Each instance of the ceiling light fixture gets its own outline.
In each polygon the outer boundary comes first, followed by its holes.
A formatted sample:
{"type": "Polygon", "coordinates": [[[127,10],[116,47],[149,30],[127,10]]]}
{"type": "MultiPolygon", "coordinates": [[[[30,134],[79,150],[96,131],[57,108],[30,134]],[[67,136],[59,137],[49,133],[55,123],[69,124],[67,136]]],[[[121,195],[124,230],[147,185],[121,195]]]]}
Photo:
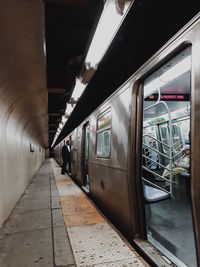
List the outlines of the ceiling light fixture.
{"type": "Polygon", "coordinates": [[[74,100],[76,103],[84,91],[85,87],[86,89],[87,84],[80,83],[82,82],[78,79],[80,78],[76,78],[76,82],[71,98],[73,103],[74,100]]]}
{"type": "Polygon", "coordinates": [[[65,116],[68,117],[72,112],[74,108],[74,105],[73,105],[69,103],[67,103],[67,106],[65,112],[65,116]]]}
{"type": "Polygon", "coordinates": [[[129,9],[134,1],[132,0],[126,1],[128,0],[107,0],[104,7],[103,11],[98,24],[93,38],[86,57],[85,62],[86,70],[93,69],[97,69],[99,63],[103,57],[110,44],[128,12],[129,9]]]}

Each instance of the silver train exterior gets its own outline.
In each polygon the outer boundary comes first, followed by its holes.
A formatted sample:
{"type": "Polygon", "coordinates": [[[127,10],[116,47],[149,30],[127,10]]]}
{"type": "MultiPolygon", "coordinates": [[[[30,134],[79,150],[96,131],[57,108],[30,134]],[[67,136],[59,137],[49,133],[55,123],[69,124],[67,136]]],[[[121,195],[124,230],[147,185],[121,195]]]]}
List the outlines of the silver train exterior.
{"type": "MultiPolygon", "coordinates": [[[[91,197],[112,221],[132,243],[148,255],[153,255],[152,251],[158,251],[176,266],[200,266],[200,183],[199,179],[200,169],[200,129],[199,125],[200,119],[200,13],[171,39],[119,88],[71,133],[65,138],[71,140],[72,177],[91,197]],[[163,169],[167,168],[167,164],[171,164],[182,156],[184,148],[189,143],[191,152],[190,161],[190,167],[186,176],[182,175],[171,176],[165,180],[162,175],[163,169]],[[179,138],[175,140],[175,122],[179,129],[179,138]],[[147,126],[155,128],[155,136],[150,132],[146,131],[147,126]],[[160,137],[165,131],[168,136],[168,142],[160,137]],[[151,156],[144,154],[144,147],[149,149],[151,156]],[[144,159],[149,161],[150,165],[144,164],[144,159]],[[164,124],[167,125],[166,131],[162,130],[164,124]],[[164,145],[168,151],[164,151],[164,145]],[[168,188],[164,187],[167,182],[168,188]],[[153,175],[152,179],[147,178],[153,175]]],[[[55,158],[61,164],[61,157],[60,153],[62,142],[55,149],[55,158]]]]}

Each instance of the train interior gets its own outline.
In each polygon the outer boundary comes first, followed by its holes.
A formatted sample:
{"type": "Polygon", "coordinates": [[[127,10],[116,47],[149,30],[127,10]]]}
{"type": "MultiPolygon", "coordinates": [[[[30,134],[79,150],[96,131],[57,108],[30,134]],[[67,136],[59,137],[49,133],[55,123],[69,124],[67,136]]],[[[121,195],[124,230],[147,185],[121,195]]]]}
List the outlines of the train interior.
{"type": "Polygon", "coordinates": [[[190,186],[190,125],[191,111],[190,107],[191,93],[191,47],[187,47],[165,63],[144,80],[143,87],[143,120],[142,165],[142,175],[141,180],[143,185],[146,219],[146,232],[148,241],[154,245],[159,250],[172,262],[178,266],[197,266],[192,213],[191,207],[190,186]]]}

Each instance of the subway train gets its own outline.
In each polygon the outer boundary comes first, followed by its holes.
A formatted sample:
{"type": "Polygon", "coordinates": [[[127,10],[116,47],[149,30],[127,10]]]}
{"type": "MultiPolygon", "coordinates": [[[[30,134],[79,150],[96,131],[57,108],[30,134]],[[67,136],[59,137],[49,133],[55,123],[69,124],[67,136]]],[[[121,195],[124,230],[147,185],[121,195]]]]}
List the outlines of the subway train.
{"type": "MultiPolygon", "coordinates": [[[[200,143],[200,12],[141,67],[119,88],[64,139],[71,141],[71,176],[93,200],[100,209],[136,248],[159,265],[159,256],[166,261],[166,266],[200,266],[200,164],[199,159],[200,143]],[[188,165],[183,167],[175,174],[173,170],[186,156],[188,160],[188,165]],[[167,171],[168,177],[162,174],[167,171]]],[[[54,148],[56,161],[61,164],[61,154],[63,141],[54,148]]]]}

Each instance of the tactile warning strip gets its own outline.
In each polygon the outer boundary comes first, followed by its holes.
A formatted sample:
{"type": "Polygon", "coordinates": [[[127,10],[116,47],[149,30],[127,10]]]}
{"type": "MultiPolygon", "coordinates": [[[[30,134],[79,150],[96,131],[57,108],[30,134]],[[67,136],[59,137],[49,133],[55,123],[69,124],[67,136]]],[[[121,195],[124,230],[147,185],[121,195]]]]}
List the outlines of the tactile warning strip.
{"type": "Polygon", "coordinates": [[[57,184],[57,186],[58,192],[60,196],[73,195],[80,194],[82,193],[81,189],[79,189],[76,185],[72,184],[62,185],[64,184],[57,184]]]}
{"type": "Polygon", "coordinates": [[[87,203],[89,202],[87,198],[87,197],[82,194],[78,195],[75,195],[61,196],[60,199],[61,202],[64,207],[66,205],[67,207],[72,205],[76,205],[78,206],[82,204],[83,203],[87,203]]]}
{"type": "Polygon", "coordinates": [[[96,212],[96,210],[94,206],[84,197],[77,196],[79,197],[75,198],[73,197],[75,196],[62,196],[61,199],[61,203],[63,211],[63,215],[71,215],[79,213],[96,212]],[[72,199],[74,200],[71,200],[72,199]]]}
{"type": "Polygon", "coordinates": [[[59,178],[57,179],[56,180],[56,184],[65,184],[65,185],[69,184],[73,184],[73,182],[68,178],[63,178],[65,179],[59,178]]]}
{"type": "Polygon", "coordinates": [[[77,264],[77,267],[82,266],[94,266],[94,264],[102,264],[99,266],[130,266],[128,265],[123,265],[125,261],[135,265],[131,266],[145,266],[136,258],[138,257],[137,253],[133,251],[128,247],[125,244],[114,230],[106,223],[99,223],[92,225],[85,225],[74,227],[69,227],[67,228],[74,254],[75,259],[77,264]],[[136,263],[140,264],[142,265],[136,265],[136,263]]]}
{"type": "Polygon", "coordinates": [[[94,212],[95,214],[96,210],[90,203],[86,203],[85,205],[77,206],[71,206],[67,208],[63,207],[63,215],[73,215],[79,213],[77,214],[83,213],[94,212]]]}
{"type": "Polygon", "coordinates": [[[102,216],[101,216],[96,212],[89,212],[85,213],[79,213],[71,215],[66,215],[64,216],[64,220],[66,227],[75,226],[85,225],[96,224],[101,222],[105,222],[105,221],[102,216]]]}

